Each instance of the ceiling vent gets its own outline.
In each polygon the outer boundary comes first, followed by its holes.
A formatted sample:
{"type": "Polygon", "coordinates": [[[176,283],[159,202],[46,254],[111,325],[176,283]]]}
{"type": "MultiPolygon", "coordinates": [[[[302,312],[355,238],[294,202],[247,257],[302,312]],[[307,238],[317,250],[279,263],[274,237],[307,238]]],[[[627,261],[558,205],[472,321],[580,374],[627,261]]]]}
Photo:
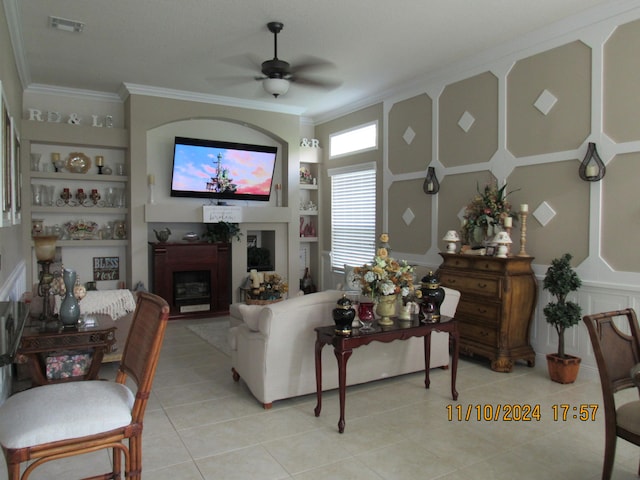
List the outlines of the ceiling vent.
{"type": "Polygon", "coordinates": [[[81,22],[66,19],[58,17],[50,16],[49,19],[49,23],[50,27],[61,30],[71,32],[81,33],[86,25],[81,22]]]}

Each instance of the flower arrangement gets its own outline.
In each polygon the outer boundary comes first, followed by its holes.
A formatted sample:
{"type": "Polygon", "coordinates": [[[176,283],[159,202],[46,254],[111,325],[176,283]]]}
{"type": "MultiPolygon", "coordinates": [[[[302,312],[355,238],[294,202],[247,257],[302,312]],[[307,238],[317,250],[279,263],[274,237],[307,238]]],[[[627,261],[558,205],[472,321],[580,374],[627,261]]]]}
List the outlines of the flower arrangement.
{"type": "Polygon", "coordinates": [[[252,272],[253,287],[247,293],[247,303],[269,303],[282,300],[284,295],[288,292],[288,284],[278,273],[258,273],[254,278],[252,272]]]}
{"type": "Polygon", "coordinates": [[[300,171],[300,182],[304,184],[311,184],[312,182],[312,176],[310,172],[307,168],[301,166],[300,171]]]}
{"type": "Polygon", "coordinates": [[[466,206],[462,230],[464,243],[469,243],[474,240],[479,240],[476,238],[478,230],[482,231],[485,236],[495,226],[504,224],[505,217],[512,217],[514,224],[518,216],[511,209],[511,205],[507,199],[506,184],[499,188],[495,183],[486,184],[482,192],[478,186],[475,198],[466,206]]]}
{"type": "Polygon", "coordinates": [[[396,260],[389,255],[388,234],[381,234],[380,239],[381,245],[377,250],[372,263],[354,268],[354,275],[361,285],[362,294],[374,298],[387,295],[401,294],[404,299],[412,299],[420,295],[421,291],[415,288],[413,281],[413,276],[414,268],[403,260],[396,260]]]}

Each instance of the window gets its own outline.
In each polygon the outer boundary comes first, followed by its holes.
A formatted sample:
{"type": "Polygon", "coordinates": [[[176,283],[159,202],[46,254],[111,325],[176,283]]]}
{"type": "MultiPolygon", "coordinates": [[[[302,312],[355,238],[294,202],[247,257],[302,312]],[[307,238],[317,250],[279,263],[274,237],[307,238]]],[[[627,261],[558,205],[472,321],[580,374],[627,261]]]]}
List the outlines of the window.
{"type": "Polygon", "coordinates": [[[336,133],[330,135],[330,148],[329,157],[333,158],[356,152],[377,149],[377,121],[369,124],[363,125],[344,131],[336,133]]]}
{"type": "Polygon", "coordinates": [[[371,262],[375,252],[376,188],[376,171],[374,162],[354,166],[329,169],[329,175],[331,179],[331,264],[332,270],[342,271],[345,264],[356,266],[371,262]]]}

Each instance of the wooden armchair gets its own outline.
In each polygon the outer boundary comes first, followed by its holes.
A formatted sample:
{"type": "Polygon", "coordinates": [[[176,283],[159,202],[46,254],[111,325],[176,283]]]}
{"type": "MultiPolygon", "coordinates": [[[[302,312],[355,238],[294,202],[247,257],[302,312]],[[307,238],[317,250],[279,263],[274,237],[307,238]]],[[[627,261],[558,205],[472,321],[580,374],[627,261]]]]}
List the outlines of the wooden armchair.
{"type": "Polygon", "coordinates": [[[36,467],[50,461],[105,449],[112,449],[113,471],[90,479],[120,479],[123,455],[126,479],[141,479],[141,470],[143,418],[150,393],[169,314],[169,307],[162,298],[148,293],[139,293],[133,320],[126,342],[115,382],[99,381],[88,381],[46,385],[21,392],[9,398],[0,408],[0,441],[6,460],[9,480],[26,480],[36,467]],[[134,392],[124,384],[128,378],[135,386],[134,392]],[[21,464],[25,462],[31,462],[21,476],[21,464]]]}
{"type": "Polygon", "coordinates": [[[620,437],[640,447],[640,400],[628,402],[616,408],[614,393],[629,388],[637,388],[634,380],[640,359],[640,333],[634,309],[627,309],[618,311],[614,311],[584,316],[583,320],[587,327],[598,367],[601,384],[605,417],[605,449],[602,479],[607,480],[611,478],[615,456],[616,440],[620,437]],[[626,317],[631,335],[623,333],[614,323],[615,317],[626,317]]]}

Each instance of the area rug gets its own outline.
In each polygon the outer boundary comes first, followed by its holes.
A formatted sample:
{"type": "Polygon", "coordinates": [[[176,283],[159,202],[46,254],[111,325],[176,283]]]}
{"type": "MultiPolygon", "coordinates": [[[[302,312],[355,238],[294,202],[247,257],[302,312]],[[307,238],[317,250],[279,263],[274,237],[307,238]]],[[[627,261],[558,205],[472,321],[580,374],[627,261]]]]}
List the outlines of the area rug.
{"type": "Polygon", "coordinates": [[[217,318],[205,323],[200,323],[188,326],[186,328],[226,355],[230,357],[230,349],[228,343],[228,331],[230,327],[230,323],[228,318],[223,317],[221,318],[217,318]]]}

